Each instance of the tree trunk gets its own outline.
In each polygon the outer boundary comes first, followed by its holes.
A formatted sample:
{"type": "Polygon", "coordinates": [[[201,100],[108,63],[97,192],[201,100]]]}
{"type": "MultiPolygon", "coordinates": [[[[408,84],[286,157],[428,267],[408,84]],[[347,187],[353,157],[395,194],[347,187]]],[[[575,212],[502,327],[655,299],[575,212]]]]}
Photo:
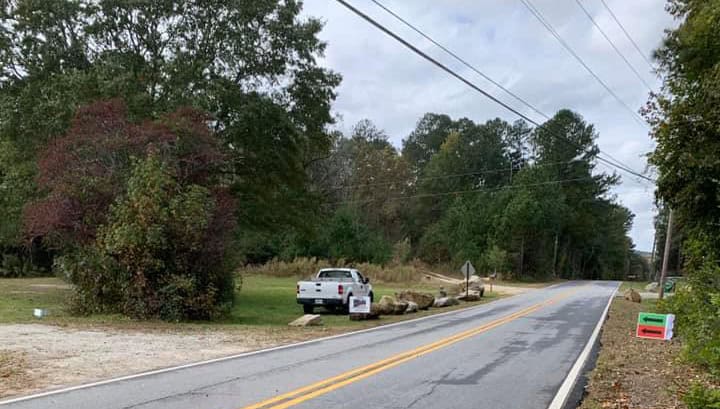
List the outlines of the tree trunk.
{"type": "Polygon", "coordinates": [[[520,260],[520,266],[519,277],[517,278],[522,278],[524,273],[524,234],[521,238],[520,260]]]}

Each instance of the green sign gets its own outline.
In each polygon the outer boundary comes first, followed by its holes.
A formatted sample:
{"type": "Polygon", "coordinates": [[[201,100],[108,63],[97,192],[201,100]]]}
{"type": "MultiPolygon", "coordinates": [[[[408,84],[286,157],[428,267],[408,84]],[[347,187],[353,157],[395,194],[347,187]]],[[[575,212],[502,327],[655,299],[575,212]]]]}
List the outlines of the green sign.
{"type": "Polygon", "coordinates": [[[666,314],[660,314],[640,312],[638,318],[638,324],[642,325],[657,326],[665,327],[667,318],[666,314]]]}
{"type": "Polygon", "coordinates": [[[668,340],[672,339],[675,315],[671,314],[661,314],[640,312],[638,316],[636,334],[637,337],[644,338],[659,339],[668,340]]]}

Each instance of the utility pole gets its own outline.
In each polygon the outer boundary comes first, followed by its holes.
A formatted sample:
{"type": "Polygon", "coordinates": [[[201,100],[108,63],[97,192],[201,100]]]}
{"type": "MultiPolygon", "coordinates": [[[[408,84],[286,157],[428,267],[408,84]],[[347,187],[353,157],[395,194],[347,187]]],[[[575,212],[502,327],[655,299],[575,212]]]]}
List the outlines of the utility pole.
{"type": "Polygon", "coordinates": [[[663,299],[664,295],[664,287],[667,274],[671,244],[672,233],[673,223],[673,212],[672,207],[669,212],[667,227],[666,232],[666,237],[663,258],[662,268],[659,286],[659,299],[663,299]]]}
{"type": "Polygon", "coordinates": [[[650,277],[652,277],[652,281],[655,281],[656,273],[656,262],[655,258],[657,238],[657,229],[656,227],[653,239],[653,243],[651,255],[650,269],[651,269],[650,273],[650,277]]]}

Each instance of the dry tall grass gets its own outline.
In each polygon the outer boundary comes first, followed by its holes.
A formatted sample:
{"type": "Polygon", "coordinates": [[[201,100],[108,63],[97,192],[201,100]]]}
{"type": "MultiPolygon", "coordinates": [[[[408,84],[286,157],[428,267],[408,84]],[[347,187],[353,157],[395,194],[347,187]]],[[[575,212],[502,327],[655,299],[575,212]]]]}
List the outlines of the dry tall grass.
{"type": "Polygon", "coordinates": [[[309,278],[314,276],[319,269],[333,267],[355,267],[374,282],[403,283],[422,281],[424,274],[430,270],[420,262],[414,261],[407,264],[402,264],[382,266],[369,263],[350,263],[340,260],[335,263],[322,259],[301,257],[289,262],[274,260],[262,265],[246,266],[238,270],[242,274],[257,274],[282,277],[288,277],[309,278]]]}

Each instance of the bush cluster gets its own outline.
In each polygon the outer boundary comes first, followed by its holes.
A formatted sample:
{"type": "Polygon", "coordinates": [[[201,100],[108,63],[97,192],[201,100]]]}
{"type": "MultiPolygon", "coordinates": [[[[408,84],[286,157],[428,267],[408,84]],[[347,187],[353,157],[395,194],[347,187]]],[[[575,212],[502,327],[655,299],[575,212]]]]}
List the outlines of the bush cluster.
{"type": "Polygon", "coordinates": [[[135,318],[159,318],[167,320],[208,319],[220,313],[232,302],[235,288],[226,244],[235,226],[234,201],[218,176],[224,159],[218,143],[210,133],[203,115],[193,110],[182,110],[166,116],[161,121],[137,125],[126,121],[124,105],[117,100],[95,104],[80,111],[69,134],[55,142],[41,158],[40,177],[50,191],[46,197],[30,205],[26,210],[27,231],[35,237],[42,237],[49,246],[55,246],[63,252],[55,261],[55,271],[75,286],[72,309],[78,313],[119,312],[135,318]],[[71,166],[61,166],[60,161],[70,157],[77,159],[71,166]],[[69,204],[67,213],[62,211],[62,204],[69,204]]]}

